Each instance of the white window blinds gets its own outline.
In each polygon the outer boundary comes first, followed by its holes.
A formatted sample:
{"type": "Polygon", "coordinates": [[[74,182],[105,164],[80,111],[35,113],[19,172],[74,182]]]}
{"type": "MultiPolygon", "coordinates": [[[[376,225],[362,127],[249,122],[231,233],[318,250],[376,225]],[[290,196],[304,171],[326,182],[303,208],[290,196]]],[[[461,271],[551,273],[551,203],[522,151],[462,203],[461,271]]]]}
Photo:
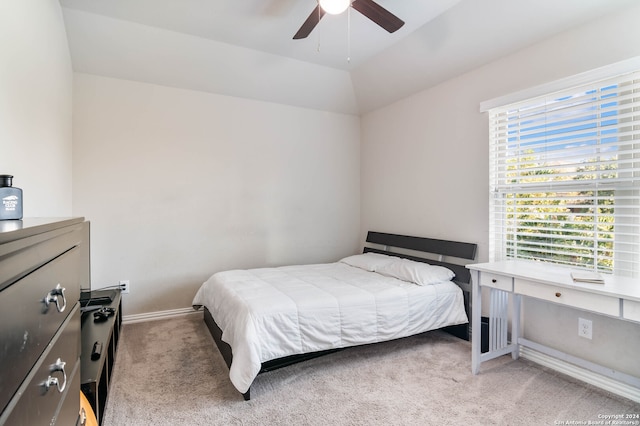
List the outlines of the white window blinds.
{"type": "Polygon", "coordinates": [[[518,258],[552,262],[633,277],[640,277],[640,72],[632,72],[593,83],[489,110],[490,132],[490,260],[518,258]]]}

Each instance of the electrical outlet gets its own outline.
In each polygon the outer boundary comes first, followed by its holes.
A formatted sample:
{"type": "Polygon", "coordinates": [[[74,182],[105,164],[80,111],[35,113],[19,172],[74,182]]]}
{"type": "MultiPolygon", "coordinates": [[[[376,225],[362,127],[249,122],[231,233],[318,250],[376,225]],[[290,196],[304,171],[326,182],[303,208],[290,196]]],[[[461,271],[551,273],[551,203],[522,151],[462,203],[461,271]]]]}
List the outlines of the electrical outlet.
{"type": "Polygon", "coordinates": [[[592,321],[583,318],[579,318],[578,323],[578,334],[581,338],[582,337],[589,339],[592,339],[592,321]]]}
{"type": "Polygon", "coordinates": [[[121,291],[122,294],[129,294],[130,290],[130,281],[128,280],[121,280],[120,279],[119,284],[121,291]]]}

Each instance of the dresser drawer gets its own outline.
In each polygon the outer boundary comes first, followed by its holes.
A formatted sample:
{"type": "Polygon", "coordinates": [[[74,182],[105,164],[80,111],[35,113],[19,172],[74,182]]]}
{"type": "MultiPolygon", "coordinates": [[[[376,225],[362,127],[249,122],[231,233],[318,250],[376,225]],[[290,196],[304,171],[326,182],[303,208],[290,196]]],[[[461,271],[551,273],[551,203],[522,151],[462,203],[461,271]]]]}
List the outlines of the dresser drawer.
{"type": "Polygon", "coordinates": [[[484,287],[489,287],[499,289],[504,291],[513,292],[513,277],[483,272],[481,272],[480,281],[480,285],[484,287]]]}
{"type": "Polygon", "coordinates": [[[85,235],[89,228],[85,223],[57,229],[49,232],[33,235],[27,238],[16,240],[0,245],[0,258],[1,262],[0,273],[0,290],[5,288],[67,251],[83,243],[85,235]]]}
{"type": "Polygon", "coordinates": [[[79,264],[81,252],[77,246],[56,258],[0,292],[0,310],[2,317],[0,324],[0,340],[2,347],[0,354],[0,410],[4,408],[11,398],[15,390],[23,381],[25,376],[49,344],[51,340],[78,301],[80,292],[79,264]],[[48,305],[43,300],[59,285],[64,289],[64,295],[53,295],[48,305]]]}
{"type": "Polygon", "coordinates": [[[514,287],[515,293],[577,308],[590,311],[617,317],[620,315],[619,298],[612,297],[566,288],[553,286],[525,280],[515,279],[514,287]]]}
{"type": "Polygon", "coordinates": [[[623,318],[634,321],[640,322],[640,302],[629,300],[624,300],[623,305],[623,318]]]}
{"type": "Polygon", "coordinates": [[[80,343],[80,314],[79,303],[73,306],[72,314],[55,336],[51,343],[29,373],[0,418],[0,424],[11,425],[74,425],[79,413],[80,371],[79,349],[80,343]],[[44,385],[51,378],[57,379],[58,385],[52,383],[48,388],[44,385]],[[65,363],[62,371],[55,365],[61,365],[61,361],[65,363]]]}

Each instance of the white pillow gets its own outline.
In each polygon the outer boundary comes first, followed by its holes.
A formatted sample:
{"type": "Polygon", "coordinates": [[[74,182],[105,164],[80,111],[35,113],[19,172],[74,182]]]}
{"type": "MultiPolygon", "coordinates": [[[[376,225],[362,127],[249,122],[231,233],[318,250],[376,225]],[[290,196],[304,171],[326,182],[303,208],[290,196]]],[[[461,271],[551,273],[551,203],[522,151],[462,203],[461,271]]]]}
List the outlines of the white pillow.
{"type": "Polygon", "coordinates": [[[398,259],[395,261],[384,265],[376,270],[379,274],[396,278],[405,281],[414,283],[422,286],[452,280],[455,276],[454,272],[445,267],[433,265],[425,263],[413,261],[406,259],[398,259]]]}
{"type": "Polygon", "coordinates": [[[396,257],[375,253],[367,253],[349,256],[340,260],[340,262],[362,269],[373,272],[387,264],[393,262],[398,259],[396,257]]]}

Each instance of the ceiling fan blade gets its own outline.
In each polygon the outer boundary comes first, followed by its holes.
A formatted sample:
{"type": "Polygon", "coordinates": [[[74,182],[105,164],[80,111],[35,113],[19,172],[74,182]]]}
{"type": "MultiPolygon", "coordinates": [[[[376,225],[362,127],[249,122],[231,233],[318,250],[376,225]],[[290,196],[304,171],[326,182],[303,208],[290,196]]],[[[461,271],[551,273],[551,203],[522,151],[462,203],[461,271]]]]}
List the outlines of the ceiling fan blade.
{"type": "Polygon", "coordinates": [[[302,39],[307,37],[313,30],[319,22],[322,17],[326,12],[318,5],[305,21],[298,31],[293,37],[293,39],[302,39]]]}
{"type": "Polygon", "coordinates": [[[352,4],[353,8],[390,33],[394,32],[401,28],[404,24],[404,22],[396,16],[372,0],[354,0],[352,4]]]}

